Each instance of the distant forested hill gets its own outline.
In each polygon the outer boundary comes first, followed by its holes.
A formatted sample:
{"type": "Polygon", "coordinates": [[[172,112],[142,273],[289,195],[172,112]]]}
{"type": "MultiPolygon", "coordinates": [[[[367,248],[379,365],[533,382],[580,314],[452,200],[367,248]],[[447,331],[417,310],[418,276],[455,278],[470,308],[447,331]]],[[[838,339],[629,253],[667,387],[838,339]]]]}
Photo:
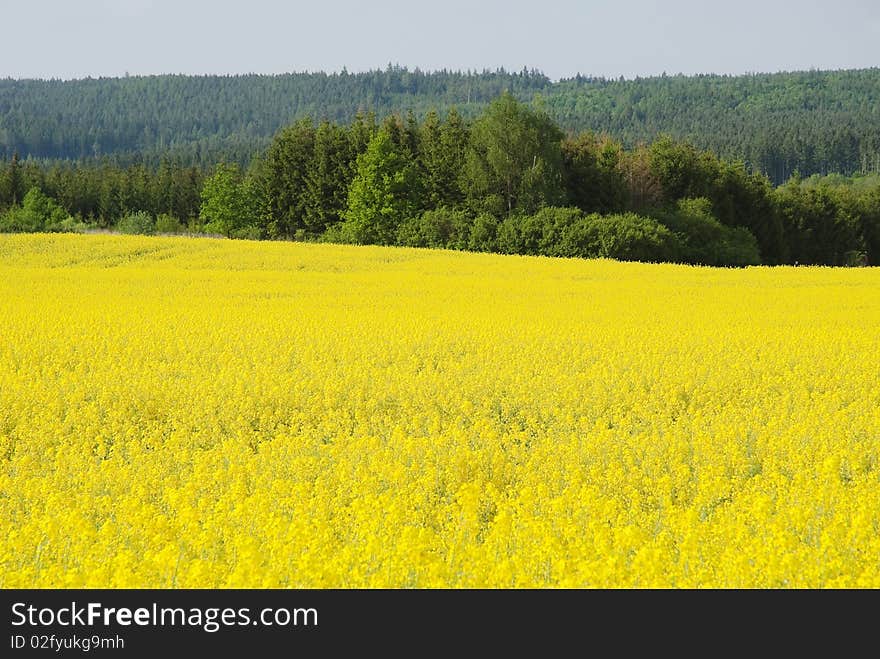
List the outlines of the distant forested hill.
{"type": "Polygon", "coordinates": [[[387,70],[356,74],[299,73],[273,76],[164,76],[62,81],[0,80],[0,157],[7,159],[17,150],[24,158],[77,159],[111,156],[118,160],[141,159],[150,164],[169,158],[186,164],[209,165],[222,158],[244,162],[264,148],[278,129],[303,116],[348,123],[358,112],[412,112],[421,117],[432,107],[442,111],[455,105],[464,117],[473,117],[505,89],[521,100],[540,102],[564,129],[574,132],[585,130],[608,133],[628,146],[653,140],[660,132],[689,140],[726,158],[743,159],[752,170],[765,172],[778,184],[798,170],[802,175],[880,171],[880,68],[831,72],[809,72],[730,76],[666,76],[628,80],[575,77],[554,83],[538,71],[465,73],[444,71],[431,73],[391,66],[387,70]]]}

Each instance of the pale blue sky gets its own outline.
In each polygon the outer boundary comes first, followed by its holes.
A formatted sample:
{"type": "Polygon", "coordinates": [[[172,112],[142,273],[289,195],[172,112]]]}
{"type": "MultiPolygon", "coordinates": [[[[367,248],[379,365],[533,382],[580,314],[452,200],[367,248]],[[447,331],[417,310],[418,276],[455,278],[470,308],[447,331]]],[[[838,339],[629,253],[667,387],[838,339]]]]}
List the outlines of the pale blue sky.
{"type": "Polygon", "coordinates": [[[763,0],[665,0],[576,1],[568,0],[500,0],[373,1],[276,2],[264,0],[3,0],[0,28],[0,77],[75,77],[165,73],[273,73],[310,70],[338,71],[344,66],[351,72],[384,67],[390,62],[425,69],[539,68],[555,79],[580,73],[612,77],[682,73],[734,73],[880,66],[880,0],[802,0],[798,2],[763,0]]]}

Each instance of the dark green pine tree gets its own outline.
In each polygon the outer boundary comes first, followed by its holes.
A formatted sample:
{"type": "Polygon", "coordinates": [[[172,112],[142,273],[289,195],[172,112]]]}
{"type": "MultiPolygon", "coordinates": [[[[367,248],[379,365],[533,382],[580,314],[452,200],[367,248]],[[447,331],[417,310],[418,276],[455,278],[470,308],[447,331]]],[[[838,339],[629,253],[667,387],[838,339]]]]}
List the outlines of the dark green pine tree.
{"type": "Polygon", "coordinates": [[[564,178],[568,202],[588,213],[609,213],[623,211],[626,205],[626,186],[620,166],[622,147],[609,139],[597,139],[592,133],[584,133],[574,138],[567,138],[562,145],[564,178]]]}
{"type": "Polygon", "coordinates": [[[315,133],[313,155],[307,169],[303,194],[304,224],[306,231],[312,236],[318,236],[330,226],[341,221],[348,199],[348,188],[354,173],[352,166],[352,145],[345,129],[337,125],[324,121],[318,127],[315,133]]]}
{"type": "Polygon", "coordinates": [[[422,177],[424,188],[424,204],[429,209],[436,209],[443,205],[445,200],[443,180],[443,152],[441,122],[438,113],[434,110],[430,110],[427,114],[420,130],[420,150],[418,162],[422,177]]]}
{"type": "Polygon", "coordinates": [[[23,179],[18,151],[15,151],[12,156],[8,177],[9,181],[8,188],[11,205],[18,205],[22,200],[25,193],[23,189],[23,179]]]}
{"type": "Polygon", "coordinates": [[[445,122],[441,122],[439,114],[432,110],[427,114],[420,131],[420,152],[419,163],[423,180],[426,208],[459,207],[463,201],[460,179],[464,164],[468,137],[465,125],[457,111],[452,109],[448,114],[445,122]]]}
{"type": "Polygon", "coordinates": [[[306,176],[313,157],[316,130],[311,119],[303,119],[284,130],[277,136],[262,159],[254,166],[254,186],[259,199],[261,229],[269,238],[292,238],[308,230],[305,219],[306,211],[306,176]]]}
{"type": "Polygon", "coordinates": [[[412,108],[407,111],[406,118],[402,125],[401,145],[410,160],[414,162],[417,161],[420,148],[420,127],[412,108]]]}
{"type": "Polygon", "coordinates": [[[378,130],[376,122],[376,117],[374,113],[366,113],[358,112],[348,131],[349,140],[351,147],[350,151],[353,159],[351,163],[352,171],[356,166],[354,160],[359,155],[365,152],[370,142],[378,130]]]}

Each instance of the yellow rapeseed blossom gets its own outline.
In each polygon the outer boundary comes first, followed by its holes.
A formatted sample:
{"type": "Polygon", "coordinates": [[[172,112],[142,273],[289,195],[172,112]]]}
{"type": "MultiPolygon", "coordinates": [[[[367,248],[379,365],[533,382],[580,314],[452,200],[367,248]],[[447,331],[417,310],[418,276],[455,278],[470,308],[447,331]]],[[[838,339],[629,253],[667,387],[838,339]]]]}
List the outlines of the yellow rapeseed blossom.
{"type": "Polygon", "coordinates": [[[0,236],[0,587],[879,587],[880,571],[880,273],[877,269],[763,268],[733,270],[380,248],[140,237],[0,236]]]}

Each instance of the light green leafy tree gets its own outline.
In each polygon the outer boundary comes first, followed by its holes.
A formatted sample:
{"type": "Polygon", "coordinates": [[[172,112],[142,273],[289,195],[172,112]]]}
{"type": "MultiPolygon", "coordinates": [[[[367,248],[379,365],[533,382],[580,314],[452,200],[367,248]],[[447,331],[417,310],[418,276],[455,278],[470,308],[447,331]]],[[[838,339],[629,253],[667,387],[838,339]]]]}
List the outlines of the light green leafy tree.
{"type": "MultiPolygon", "coordinates": [[[[546,113],[533,110],[519,102],[506,92],[491,103],[483,114],[474,124],[465,175],[465,183],[472,206],[479,210],[482,200],[488,200],[507,215],[516,211],[530,213],[543,206],[558,204],[564,199],[561,144],[562,132],[546,113]]],[[[483,210],[492,210],[483,203],[483,210]]]]}
{"type": "Polygon", "coordinates": [[[357,172],[349,189],[348,207],[345,213],[344,233],[353,242],[364,244],[394,244],[400,224],[415,213],[417,207],[412,193],[416,188],[416,171],[414,165],[393,142],[387,131],[383,129],[369,142],[366,152],[357,158],[357,172]]]}
{"type": "Polygon", "coordinates": [[[202,219],[206,222],[205,229],[208,233],[219,233],[228,237],[251,237],[258,215],[256,199],[251,183],[243,178],[237,165],[222,164],[217,166],[215,173],[205,181],[202,191],[200,214],[202,219]]]}

